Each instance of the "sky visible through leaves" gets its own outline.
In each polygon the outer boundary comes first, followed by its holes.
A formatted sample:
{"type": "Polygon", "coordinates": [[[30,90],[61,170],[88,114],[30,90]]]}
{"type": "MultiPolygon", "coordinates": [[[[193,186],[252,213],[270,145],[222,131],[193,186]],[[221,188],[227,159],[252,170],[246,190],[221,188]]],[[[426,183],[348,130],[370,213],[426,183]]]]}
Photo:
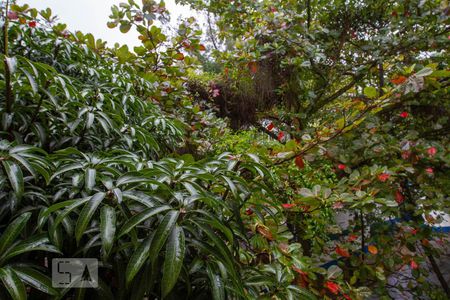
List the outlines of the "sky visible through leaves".
{"type": "MultiPolygon", "coordinates": [[[[58,0],[19,0],[18,4],[27,4],[38,9],[43,9],[50,7],[55,15],[59,16],[61,22],[68,25],[68,29],[72,31],[79,30],[85,33],[91,32],[96,38],[100,38],[107,41],[112,47],[114,43],[125,44],[132,46],[138,46],[140,42],[137,37],[137,33],[133,32],[126,34],[119,33],[119,30],[112,30],[107,28],[106,23],[111,12],[111,5],[119,5],[120,0],[78,0],[74,1],[58,0]]],[[[188,7],[176,4],[174,0],[166,0],[166,7],[169,11],[171,15],[171,26],[175,26],[179,17],[189,17],[197,14],[188,7]]]]}

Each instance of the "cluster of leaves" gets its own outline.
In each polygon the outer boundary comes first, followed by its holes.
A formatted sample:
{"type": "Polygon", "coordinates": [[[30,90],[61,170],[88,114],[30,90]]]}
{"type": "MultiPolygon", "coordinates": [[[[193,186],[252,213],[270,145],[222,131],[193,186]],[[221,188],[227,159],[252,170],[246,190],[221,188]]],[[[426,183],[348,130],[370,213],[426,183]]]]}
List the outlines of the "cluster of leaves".
{"type": "MultiPolygon", "coordinates": [[[[206,1],[182,0],[181,2],[214,15],[218,30],[216,39],[223,42],[224,50],[217,49],[212,53],[224,66],[223,73],[215,82],[236,82],[235,87],[245,80],[252,80],[256,86],[276,84],[269,105],[258,106],[259,131],[266,132],[274,143],[264,144],[265,138],[249,140],[247,131],[225,142],[234,150],[242,151],[243,140],[250,143],[248,150],[264,153],[272,160],[269,164],[280,181],[274,192],[284,204],[289,229],[294,236],[288,242],[301,244],[301,254],[313,258],[298,272],[303,280],[300,284],[325,297],[360,298],[367,294],[366,285],[378,296],[387,297],[397,290],[405,297],[420,297],[425,295],[437,299],[445,299],[449,292],[447,283],[441,279],[438,290],[429,280],[431,273],[441,273],[435,262],[444,248],[442,237],[431,229],[439,225],[448,211],[449,177],[448,137],[450,104],[448,78],[448,4],[438,1],[241,1],[206,1]],[[311,270],[329,256],[338,259],[339,272],[333,272],[331,280],[337,287],[317,279],[316,275],[324,270],[311,270]],[[345,219],[339,226],[325,227],[329,215],[345,219]],[[397,276],[406,278],[404,285],[388,285],[397,276]]],[[[277,238],[273,238],[269,256],[276,257],[277,238]]],[[[269,233],[275,236],[277,227],[269,228],[269,233]]],[[[256,201],[252,210],[262,204],[256,201]]]]}

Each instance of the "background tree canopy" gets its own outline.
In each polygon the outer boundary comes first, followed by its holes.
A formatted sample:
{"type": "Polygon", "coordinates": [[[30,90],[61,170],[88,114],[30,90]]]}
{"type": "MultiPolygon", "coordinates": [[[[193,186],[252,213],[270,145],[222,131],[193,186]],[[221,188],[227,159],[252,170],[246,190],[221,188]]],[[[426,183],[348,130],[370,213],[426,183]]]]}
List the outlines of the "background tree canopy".
{"type": "Polygon", "coordinates": [[[123,33],[136,29],[141,45],[133,49],[117,44],[112,47],[88,33],[69,32],[48,9],[41,11],[10,1],[2,1],[1,35],[0,92],[0,299],[370,299],[447,299],[450,295],[445,267],[448,263],[449,163],[450,111],[448,49],[450,39],[448,2],[433,0],[378,1],[266,0],[179,0],[205,15],[206,25],[200,26],[194,18],[182,20],[174,31],[168,30],[165,2],[129,0],[112,7],[108,27],[123,33]],[[97,258],[99,262],[99,287],[94,289],[54,288],[51,281],[52,258],[97,258]]]}

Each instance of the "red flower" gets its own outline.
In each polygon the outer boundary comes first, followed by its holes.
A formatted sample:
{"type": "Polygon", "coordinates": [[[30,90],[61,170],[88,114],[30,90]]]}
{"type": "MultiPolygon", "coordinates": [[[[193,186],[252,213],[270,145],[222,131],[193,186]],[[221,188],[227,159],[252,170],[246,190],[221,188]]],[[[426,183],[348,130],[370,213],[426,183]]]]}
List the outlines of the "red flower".
{"type": "Polygon", "coordinates": [[[357,236],[353,234],[352,234],[348,236],[348,241],[351,242],[355,241],[357,238],[357,236]]]}
{"type": "Polygon", "coordinates": [[[8,11],[7,16],[9,20],[17,20],[19,18],[17,12],[12,11],[8,11]]]}
{"type": "Polygon", "coordinates": [[[426,168],[425,171],[429,174],[433,174],[434,172],[433,168],[429,167],[430,168],[426,168]]]}
{"type": "Polygon", "coordinates": [[[341,248],[338,246],[337,245],[335,250],[338,255],[345,257],[350,257],[350,253],[345,249],[341,248]]]}
{"type": "Polygon", "coordinates": [[[409,113],[405,111],[402,112],[402,114],[401,112],[399,116],[402,118],[407,118],[409,115],[409,113]]]}
{"type": "Polygon", "coordinates": [[[267,126],[267,130],[271,131],[274,127],[273,123],[271,123],[267,126]]]}
{"type": "Polygon", "coordinates": [[[34,28],[35,28],[37,24],[36,21],[30,21],[28,24],[29,27],[34,28]]]}
{"type": "Polygon", "coordinates": [[[341,164],[339,164],[338,167],[338,169],[343,170],[345,170],[346,166],[347,165],[341,164]]]}
{"type": "Polygon", "coordinates": [[[284,203],[283,205],[282,203],[282,207],[286,209],[289,209],[295,206],[295,204],[284,203]]]}
{"type": "Polygon", "coordinates": [[[249,216],[253,214],[253,210],[251,208],[247,208],[245,212],[245,214],[249,216]]]}
{"type": "Polygon", "coordinates": [[[427,152],[430,157],[432,157],[437,153],[437,149],[435,147],[431,147],[427,149],[427,152]]]}
{"type": "Polygon", "coordinates": [[[411,260],[410,265],[411,269],[412,269],[414,270],[419,268],[419,265],[413,260],[411,260]]]}
{"type": "Polygon", "coordinates": [[[395,199],[398,204],[400,204],[404,201],[404,197],[400,190],[397,190],[395,195],[395,199]]]}
{"type": "Polygon", "coordinates": [[[390,174],[385,173],[381,173],[383,174],[378,175],[378,179],[382,182],[384,182],[388,180],[390,176],[390,174]]]}
{"type": "Polygon", "coordinates": [[[284,136],[284,133],[283,132],[279,132],[277,138],[280,142],[283,138],[284,136]]]}
{"type": "Polygon", "coordinates": [[[340,286],[337,284],[333,282],[329,281],[328,280],[325,284],[325,287],[333,294],[337,295],[340,289],[340,286]]]}

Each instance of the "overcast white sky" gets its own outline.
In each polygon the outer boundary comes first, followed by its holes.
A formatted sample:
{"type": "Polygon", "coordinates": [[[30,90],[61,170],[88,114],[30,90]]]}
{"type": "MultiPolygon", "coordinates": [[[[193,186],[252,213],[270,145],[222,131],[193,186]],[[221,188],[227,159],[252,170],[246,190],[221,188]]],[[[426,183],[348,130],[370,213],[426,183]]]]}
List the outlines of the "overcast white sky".
{"type": "MultiPolygon", "coordinates": [[[[68,25],[68,29],[72,31],[79,30],[85,33],[91,32],[96,38],[100,38],[107,41],[111,47],[116,42],[122,44],[127,44],[130,46],[138,45],[140,41],[137,39],[137,35],[133,30],[126,34],[122,34],[118,28],[112,29],[107,28],[106,24],[109,20],[110,11],[110,7],[115,4],[117,5],[121,2],[127,2],[123,0],[18,0],[18,4],[28,4],[32,7],[42,9],[50,7],[54,13],[60,17],[60,22],[68,25]]],[[[195,12],[190,10],[189,7],[175,4],[175,0],[165,0],[166,7],[171,14],[171,23],[174,24],[179,16],[186,17],[195,16],[195,12]]]]}

